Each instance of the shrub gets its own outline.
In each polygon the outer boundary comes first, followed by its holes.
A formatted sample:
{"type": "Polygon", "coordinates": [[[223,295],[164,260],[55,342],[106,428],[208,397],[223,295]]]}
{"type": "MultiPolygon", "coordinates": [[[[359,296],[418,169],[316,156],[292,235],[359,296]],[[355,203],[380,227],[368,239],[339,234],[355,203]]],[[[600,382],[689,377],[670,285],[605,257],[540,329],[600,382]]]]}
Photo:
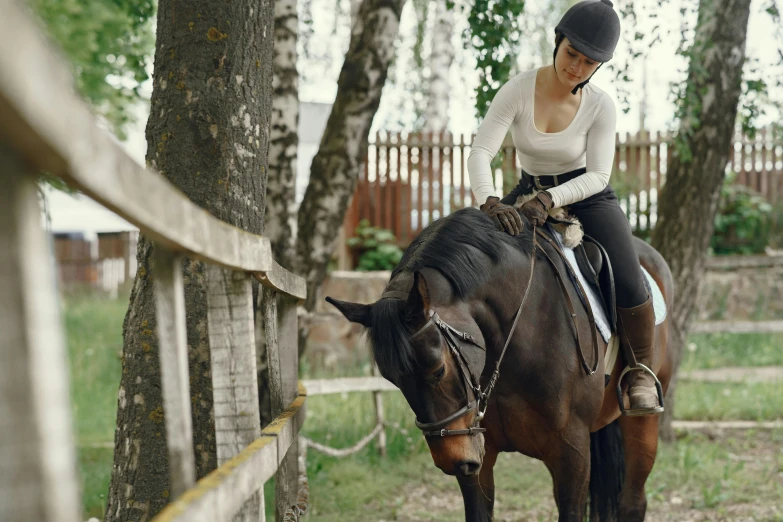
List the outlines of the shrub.
{"type": "Polygon", "coordinates": [[[372,226],[367,219],[362,219],[355,230],[355,236],[347,240],[348,245],[359,257],[356,269],[360,271],[391,270],[398,264],[402,257],[403,252],[396,243],[396,238],[390,230],[372,226]]]}
{"type": "Polygon", "coordinates": [[[732,172],[724,181],[721,191],[719,205],[715,218],[715,227],[711,242],[711,248],[715,254],[755,254],[762,253],[769,242],[773,213],[773,207],[762,196],[752,189],[743,185],[735,184],[736,175],[732,172]]]}

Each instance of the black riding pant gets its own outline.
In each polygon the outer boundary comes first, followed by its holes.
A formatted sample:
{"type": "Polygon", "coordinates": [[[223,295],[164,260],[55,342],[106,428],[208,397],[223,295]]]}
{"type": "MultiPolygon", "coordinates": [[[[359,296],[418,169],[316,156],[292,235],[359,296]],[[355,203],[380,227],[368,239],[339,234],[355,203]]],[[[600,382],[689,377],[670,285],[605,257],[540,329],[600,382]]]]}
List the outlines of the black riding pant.
{"type": "MultiPolygon", "coordinates": [[[[600,243],[607,252],[613,271],[614,277],[617,307],[628,308],[642,304],[648,297],[637,253],[633,244],[633,235],[628,221],[611,186],[607,185],[603,191],[578,202],[568,205],[572,214],[576,216],[582,224],[585,233],[600,243]]],[[[519,196],[530,194],[535,188],[532,177],[523,171],[518,185],[501,200],[504,204],[513,205],[519,196]]],[[[584,173],[586,169],[578,169],[565,175],[584,173]]]]}

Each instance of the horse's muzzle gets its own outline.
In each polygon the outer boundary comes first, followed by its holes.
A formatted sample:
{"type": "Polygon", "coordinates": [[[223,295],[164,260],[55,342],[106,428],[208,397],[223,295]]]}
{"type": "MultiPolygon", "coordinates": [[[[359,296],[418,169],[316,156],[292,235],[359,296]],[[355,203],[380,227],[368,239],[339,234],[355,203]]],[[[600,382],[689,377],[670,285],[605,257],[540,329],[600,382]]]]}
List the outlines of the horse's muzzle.
{"type": "Polygon", "coordinates": [[[457,465],[457,474],[460,476],[467,477],[477,474],[481,467],[481,462],[469,460],[465,460],[467,461],[463,461],[457,465]]]}

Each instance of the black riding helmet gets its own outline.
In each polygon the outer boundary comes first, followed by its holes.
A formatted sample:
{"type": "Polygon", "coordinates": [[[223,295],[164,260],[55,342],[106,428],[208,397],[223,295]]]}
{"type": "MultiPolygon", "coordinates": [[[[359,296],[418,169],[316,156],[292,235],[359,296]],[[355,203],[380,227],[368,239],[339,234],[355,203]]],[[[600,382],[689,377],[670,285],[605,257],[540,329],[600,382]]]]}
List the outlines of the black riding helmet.
{"type": "MultiPolygon", "coordinates": [[[[556,43],[553,58],[556,56],[558,48],[564,37],[568,38],[572,46],[587,57],[602,64],[611,59],[620,36],[620,18],[614,10],[611,0],[584,0],[574,5],[565,13],[555,29],[556,43]]],[[[577,85],[571,93],[574,94],[588,83],[589,79],[577,85]]]]}

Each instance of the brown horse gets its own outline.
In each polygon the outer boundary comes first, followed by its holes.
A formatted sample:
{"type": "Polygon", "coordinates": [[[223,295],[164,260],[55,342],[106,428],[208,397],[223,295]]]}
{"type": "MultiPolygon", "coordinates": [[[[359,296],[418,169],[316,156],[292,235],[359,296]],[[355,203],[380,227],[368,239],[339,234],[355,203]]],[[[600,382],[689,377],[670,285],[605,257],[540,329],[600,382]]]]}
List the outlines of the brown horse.
{"type": "MultiPolygon", "coordinates": [[[[632,522],[644,520],[646,509],[645,485],[657,452],[659,416],[621,417],[615,390],[622,362],[616,363],[609,386],[604,386],[604,344],[599,336],[597,360],[590,342],[577,342],[595,338],[584,306],[573,306],[575,319],[566,303],[580,303],[573,285],[557,280],[566,269],[550,244],[529,228],[516,238],[497,230],[490,218],[476,209],[467,207],[433,223],[412,243],[392,275],[382,298],[370,306],[326,298],[350,320],[368,327],[375,360],[383,376],[399,387],[411,407],[426,438],[435,465],[445,473],[456,476],[463,496],[466,521],[491,521],[494,499],[493,467],[500,451],[515,451],[543,461],[551,473],[560,521],[582,521],[589,505],[590,520],[632,522]],[[508,338],[507,352],[501,357],[508,338]]],[[[673,283],[667,264],[653,248],[638,239],[637,246],[641,263],[654,277],[669,304],[672,300],[673,283]]],[[[654,369],[666,390],[671,373],[669,320],[656,327],[654,369]]]]}

